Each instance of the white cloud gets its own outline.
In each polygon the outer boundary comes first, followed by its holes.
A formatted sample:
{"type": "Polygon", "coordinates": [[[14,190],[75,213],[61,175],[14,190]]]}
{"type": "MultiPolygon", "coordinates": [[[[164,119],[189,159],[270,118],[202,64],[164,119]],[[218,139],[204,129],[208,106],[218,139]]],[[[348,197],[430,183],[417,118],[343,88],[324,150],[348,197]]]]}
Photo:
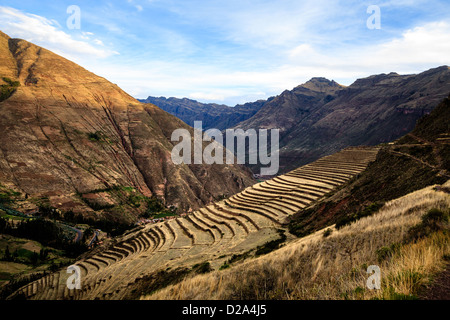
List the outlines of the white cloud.
{"type": "Polygon", "coordinates": [[[403,69],[416,69],[424,66],[450,64],[450,23],[444,21],[431,23],[408,30],[403,33],[401,38],[391,40],[374,49],[372,55],[369,51],[362,60],[362,63],[383,65],[403,69]]]}
{"type": "Polygon", "coordinates": [[[127,0],[128,3],[132,5],[136,8],[138,12],[142,12],[143,10],[143,6],[138,4],[134,4],[134,1],[132,0],[127,0]]]}
{"type": "Polygon", "coordinates": [[[300,80],[304,81],[314,76],[323,76],[348,85],[358,78],[380,73],[396,72],[401,73],[416,73],[435,67],[443,65],[450,65],[450,24],[446,21],[429,23],[406,30],[396,38],[380,43],[361,45],[353,44],[332,50],[312,46],[308,44],[303,44],[285,52],[287,59],[283,66],[275,70],[277,75],[272,79],[280,79],[280,83],[291,83],[290,87],[300,80]]]}
{"type": "Polygon", "coordinates": [[[93,42],[98,45],[103,46],[104,46],[104,44],[101,40],[97,39],[94,39],[93,42]]]}
{"type": "MultiPolygon", "coordinates": [[[[218,66],[202,66],[179,63],[171,63],[157,62],[140,65],[142,72],[126,71],[119,74],[126,74],[133,78],[133,84],[127,85],[128,78],[123,79],[124,89],[130,89],[130,94],[138,94],[141,98],[150,95],[167,95],[163,92],[179,92],[178,97],[186,96],[203,101],[215,101],[229,103],[242,103],[252,100],[243,100],[252,95],[248,92],[265,92],[268,96],[281,93],[284,89],[291,89],[313,77],[322,76],[349,85],[358,78],[369,76],[373,74],[395,72],[406,74],[419,72],[442,65],[450,65],[450,23],[444,22],[434,22],[407,30],[397,38],[378,44],[348,47],[330,52],[326,50],[321,50],[308,44],[303,44],[286,51],[284,63],[272,68],[250,71],[229,70],[218,66]],[[134,82],[137,78],[142,80],[134,82]]],[[[113,79],[117,75],[111,75],[113,79]]]]}
{"type": "MultiPolygon", "coordinates": [[[[70,35],[61,30],[61,26],[53,21],[37,15],[25,13],[13,8],[5,7],[0,7],[0,28],[11,37],[23,39],[34,43],[72,60],[79,61],[88,58],[106,58],[117,53],[111,50],[97,47],[98,45],[102,45],[101,41],[97,39],[92,42],[84,41],[75,39],[70,35]]],[[[80,32],[80,39],[89,40],[89,36],[94,34],[90,32],[80,32]]]]}
{"type": "Polygon", "coordinates": [[[189,98],[198,100],[207,101],[223,101],[225,100],[225,96],[223,93],[213,92],[207,92],[209,93],[201,92],[195,92],[190,94],[189,93],[189,98]]]}
{"type": "MultiPolygon", "coordinates": [[[[275,1],[253,0],[243,1],[239,0],[217,1],[194,1],[175,2],[171,10],[180,16],[180,20],[193,25],[201,25],[218,31],[227,41],[246,46],[265,49],[272,47],[288,47],[299,41],[312,40],[317,33],[311,32],[311,30],[320,28],[323,21],[330,22],[337,20],[336,13],[344,14],[337,1],[323,0],[291,0],[275,1]]],[[[339,20],[341,25],[345,21],[339,20]]]]}
{"type": "MultiPolygon", "coordinates": [[[[286,16],[286,6],[279,8],[272,4],[265,8],[255,7],[253,14],[247,10],[235,13],[227,10],[220,16],[212,16],[213,8],[199,8],[197,13],[188,11],[185,15],[192,14],[193,23],[198,19],[205,18],[205,28],[217,25],[222,33],[213,35],[224,41],[229,38],[236,43],[249,43],[250,50],[244,45],[221,53],[221,47],[202,48],[202,43],[186,37],[176,30],[165,30],[158,26],[154,27],[155,34],[159,34],[167,43],[157,48],[158,58],[131,47],[119,57],[116,52],[109,50],[100,38],[99,32],[81,32],[77,38],[64,32],[53,22],[45,18],[0,6],[0,29],[12,36],[26,39],[62,55],[118,85],[135,97],[144,98],[149,95],[187,97],[201,101],[225,103],[230,105],[252,101],[281,93],[284,89],[291,89],[315,76],[322,76],[347,85],[359,78],[384,72],[416,73],[441,65],[450,65],[450,23],[446,21],[426,23],[408,29],[382,42],[374,35],[374,44],[361,44],[358,40],[339,43],[330,32],[318,40],[310,40],[316,32],[304,32],[313,20],[321,21],[331,13],[323,12],[324,6],[318,4],[316,10],[313,5],[316,1],[305,1],[298,11],[303,8],[307,15],[286,16]],[[333,46],[324,45],[328,40],[336,40],[333,46]],[[196,58],[196,54],[203,54],[208,59],[196,58]]],[[[109,25],[112,21],[106,20],[102,22],[109,25]]],[[[127,38],[134,35],[127,32],[127,38]]],[[[364,10],[362,15],[364,23],[365,14],[364,10]]]]}
{"type": "Polygon", "coordinates": [[[292,59],[301,58],[318,54],[313,48],[310,44],[304,43],[303,43],[287,51],[288,56],[292,59]]]}

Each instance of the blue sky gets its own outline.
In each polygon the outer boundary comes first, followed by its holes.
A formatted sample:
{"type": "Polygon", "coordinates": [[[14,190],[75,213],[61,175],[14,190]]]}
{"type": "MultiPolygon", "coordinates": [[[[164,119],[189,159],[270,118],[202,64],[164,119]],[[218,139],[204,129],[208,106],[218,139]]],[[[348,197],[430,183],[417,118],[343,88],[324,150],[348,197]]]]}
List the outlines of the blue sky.
{"type": "Polygon", "coordinates": [[[323,76],[348,86],[358,78],[380,73],[416,73],[442,65],[450,65],[450,4],[448,0],[404,0],[390,1],[284,0],[270,1],[258,0],[194,1],[184,0],[58,1],[0,1],[0,29],[12,37],[25,39],[55,52],[110,80],[135,97],[160,96],[186,97],[205,102],[224,103],[230,105],[266,98],[292,88],[316,76],[323,76]],[[366,12],[369,5],[377,5],[380,9],[381,29],[369,29],[365,23],[371,14],[366,12]],[[69,29],[66,22],[70,15],[66,10],[71,4],[80,7],[80,29],[69,29]]]}

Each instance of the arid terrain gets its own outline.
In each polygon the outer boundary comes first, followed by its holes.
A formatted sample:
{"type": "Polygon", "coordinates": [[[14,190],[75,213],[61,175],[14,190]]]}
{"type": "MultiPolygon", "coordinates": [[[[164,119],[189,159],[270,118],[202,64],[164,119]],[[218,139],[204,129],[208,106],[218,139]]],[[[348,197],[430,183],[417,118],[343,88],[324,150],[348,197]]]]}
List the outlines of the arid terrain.
{"type": "Polygon", "coordinates": [[[233,194],[254,183],[250,172],[237,165],[175,165],[169,160],[173,144],[170,139],[172,133],[177,127],[193,130],[181,121],[151,104],[140,103],[112,83],[45,49],[19,39],[12,39],[1,32],[0,37],[1,57],[0,76],[20,83],[13,94],[1,103],[0,172],[0,180],[3,185],[20,193],[27,198],[30,207],[44,203],[57,209],[70,210],[95,218],[104,218],[130,222],[144,209],[144,205],[129,206],[124,200],[131,196],[158,197],[183,211],[199,208],[225,194],[233,194]],[[132,193],[113,191],[124,187],[132,187],[132,193]]]}
{"type": "Polygon", "coordinates": [[[126,297],[141,280],[154,273],[171,269],[184,268],[206,263],[213,269],[218,269],[232,257],[249,254],[258,247],[277,240],[288,231],[284,227],[286,218],[311,204],[364,169],[376,156],[378,150],[374,148],[362,149],[347,149],[281,176],[252,186],[237,194],[182,217],[140,228],[125,236],[96,249],[98,253],[89,255],[75,264],[82,268],[83,289],[78,291],[69,291],[66,286],[67,274],[64,269],[58,273],[49,275],[18,290],[16,294],[33,299],[63,299],[67,298],[86,299],[118,299],[126,297]],[[339,170],[332,167],[339,163],[339,170]]]}
{"type": "MultiPolygon", "coordinates": [[[[361,79],[347,87],[323,78],[315,78],[274,98],[241,106],[242,113],[231,115],[227,106],[198,106],[196,102],[184,100],[189,119],[196,119],[195,107],[204,107],[205,118],[226,128],[281,128],[281,172],[277,175],[256,180],[248,166],[234,164],[175,164],[171,159],[172,131],[182,128],[193,134],[193,127],[153,104],[138,101],[110,82],[43,48],[0,32],[0,84],[1,88],[0,111],[0,261],[0,299],[60,300],[173,299],[417,299],[448,298],[449,242],[450,184],[450,70],[446,65],[414,75],[383,74],[361,79]],[[374,265],[382,269],[381,286],[376,291],[367,287],[367,268],[374,265]],[[80,288],[68,288],[68,265],[80,268],[80,288]],[[214,118],[222,110],[224,119],[214,118]]],[[[173,107],[179,100],[169,100],[167,107],[173,107]]]]}

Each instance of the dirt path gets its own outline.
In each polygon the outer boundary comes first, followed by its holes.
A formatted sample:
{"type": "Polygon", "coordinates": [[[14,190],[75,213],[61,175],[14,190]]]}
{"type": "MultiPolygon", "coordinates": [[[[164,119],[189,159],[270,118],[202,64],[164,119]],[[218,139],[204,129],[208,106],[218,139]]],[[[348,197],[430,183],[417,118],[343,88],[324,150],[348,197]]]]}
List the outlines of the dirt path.
{"type": "MultiPolygon", "coordinates": [[[[424,165],[436,170],[441,170],[441,168],[437,166],[435,166],[418,158],[407,153],[402,152],[398,151],[390,150],[389,148],[389,152],[395,154],[406,156],[414,160],[423,164],[424,165]]],[[[446,176],[450,177],[450,176],[446,175],[446,176]]]]}
{"type": "Polygon", "coordinates": [[[425,139],[417,136],[411,133],[410,133],[407,135],[418,141],[426,145],[431,145],[433,150],[433,153],[435,157],[439,167],[442,168],[444,163],[440,155],[439,154],[439,150],[437,149],[437,145],[439,145],[435,142],[432,142],[425,139]]]}
{"type": "MultiPolygon", "coordinates": [[[[433,153],[438,164],[439,165],[433,165],[418,158],[407,153],[404,153],[399,151],[395,151],[389,148],[389,152],[395,154],[406,156],[418,162],[435,170],[439,170],[441,175],[445,176],[449,178],[450,178],[450,176],[444,168],[443,170],[443,163],[444,163],[440,155],[439,156],[439,151],[437,147],[438,145],[437,143],[426,140],[411,133],[407,135],[418,141],[422,143],[421,145],[428,145],[432,146],[433,153]]],[[[398,147],[403,145],[395,145],[395,147],[398,147]]],[[[402,146],[406,146],[408,145],[404,145],[402,146]]]]}
{"type": "Polygon", "coordinates": [[[437,275],[431,286],[426,289],[423,293],[419,295],[419,299],[424,300],[450,300],[450,263],[447,263],[446,269],[444,271],[437,275]]]}

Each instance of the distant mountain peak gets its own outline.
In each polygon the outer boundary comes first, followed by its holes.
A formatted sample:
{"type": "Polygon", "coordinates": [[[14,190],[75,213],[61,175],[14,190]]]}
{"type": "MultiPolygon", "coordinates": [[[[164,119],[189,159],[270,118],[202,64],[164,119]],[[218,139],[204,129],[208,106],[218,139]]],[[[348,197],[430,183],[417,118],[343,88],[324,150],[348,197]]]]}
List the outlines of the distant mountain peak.
{"type": "Polygon", "coordinates": [[[194,126],[194,121],[202,121],[204,129],[216,128],[220,130],[224,130],[233,126],[240,122],[248,119],[256,113],[268,100],[260,100],[253,102],[246,103],[242,105],[237,105],[233,107],[222,104],[212,103],[203,103],[187,98],[178,98],[172,97],[168,98],[160,97],[160,98],[149,96],[146,100],[138,100],[145,103],[150,103],[179,118],[189,125],[194,126]]]}
{"type": "Polygon", "coordinates": [[[327,93],[329,92],[333,92],[337,90],[345,88],[346,87],[341,85],[334,80],[330,80],[324,77],[313,77],[308,81],[303,84],[302,84],[295,88],[305,88],[314,91],[319,92],[323,92],[327,93]]]}
{"type": "Polygon", "coordinates": [[[314,77],[312,78],[308,81],[307,80],[307,84],[309,82],[316,83],[332,83],[335,81],[333,80],[330,81],[330,80],[324,77],[314,77]]]}
{"type": "Polygon", "coordinates": [[[444,72],[450,69],[450,67],[446,65],[444,65],[434,68],[432,68],[424,72],[424,74],[431,74],[429,75],[437,73],[444,72]]]}

